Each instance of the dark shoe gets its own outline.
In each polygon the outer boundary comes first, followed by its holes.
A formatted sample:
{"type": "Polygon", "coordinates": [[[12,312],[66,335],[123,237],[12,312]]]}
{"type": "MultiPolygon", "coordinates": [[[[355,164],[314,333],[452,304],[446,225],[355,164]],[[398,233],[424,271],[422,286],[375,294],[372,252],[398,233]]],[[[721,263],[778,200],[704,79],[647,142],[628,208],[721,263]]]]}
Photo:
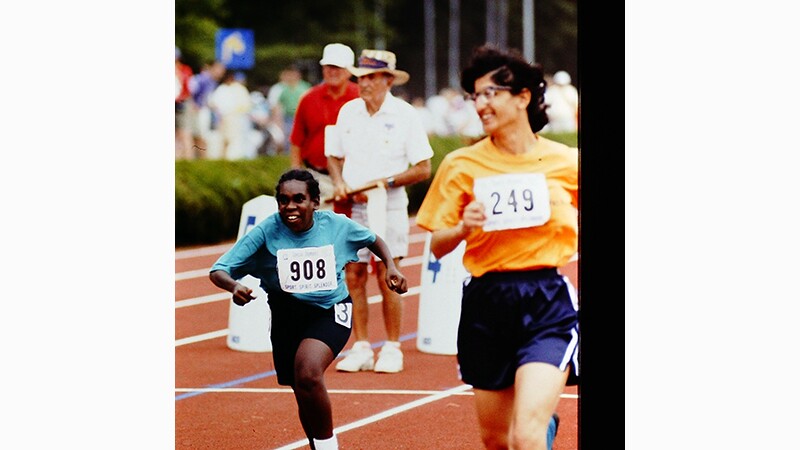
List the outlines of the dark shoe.
{"type": "Polygon", "coordinates": [[[554,413],[553,416],[552,416],[555,422],[555,429],[554,438],[557,434],[560,422],[560,418],[557,413],[554,413]]]}

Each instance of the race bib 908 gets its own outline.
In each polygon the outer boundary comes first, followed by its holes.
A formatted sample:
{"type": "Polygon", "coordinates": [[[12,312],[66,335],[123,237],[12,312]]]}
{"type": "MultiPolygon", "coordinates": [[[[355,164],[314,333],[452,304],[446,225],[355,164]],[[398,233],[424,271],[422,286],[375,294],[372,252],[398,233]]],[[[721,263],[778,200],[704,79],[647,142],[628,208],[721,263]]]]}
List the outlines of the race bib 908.
{"type": "Polygon", "coordinates": [[[484,231],[526,228],[543,225],[550,219],[550,198],[545,176],[540,173],[526,173],[524,174],[508,174],[479,178],[475,180],[473,189],[476,200],[482,202],[486,208],[487,220],[483,227],[484,231]]]}
{"type": "Polygon", "coordinates": [[[292,249],[282,249],[277,251],[278,275],[282,290],[291,293],[302,293],[334,289],[338,287],[336,276],[335,258],[332,244],[327,246],[292,249]]]}

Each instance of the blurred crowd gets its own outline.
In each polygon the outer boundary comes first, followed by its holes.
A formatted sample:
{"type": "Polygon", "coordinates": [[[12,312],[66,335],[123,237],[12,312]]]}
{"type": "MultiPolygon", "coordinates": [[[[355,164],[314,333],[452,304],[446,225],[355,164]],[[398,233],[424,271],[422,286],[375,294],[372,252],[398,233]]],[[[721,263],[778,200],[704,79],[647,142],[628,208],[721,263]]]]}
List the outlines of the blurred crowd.
{"type": "MultiPolygon", "coordinates": [[[[198,73],[193,73],[191,67],[182,62],[180,48],[175,48],[176,79],[175,110],[175,159],[225,159],[229,160],[252,159],[260,156],[289,154],[289,141],[295,112],[300,99],[312,86],[303,76],[301,70],[295,66],[286,67],[281,73],[279,81],[272,86],[249,90],[245,73],[228,69],[219,61],[207,61],[198,73]]],[[[411,99],[402,91],[394,94],[412,104],[420,114],[429,135],[446,136],[456,135],[472,138],[483,136],[483,129],[473,102],[465,100],[459,89],[449,87],[428,98],[416,97],[411,99]]],[[[564,71],[558,71],[552,76],[546,77],[547,85],[545,100],[548,105],[549,124],[541,131],[559,133],[577,131],[579,118],[578,91],[572,84],[570,75],[564,71]]]]}
{"type": "Polygon", "coordinates": [[[544,97],[547,106],[548,123],[541,132],[565,133],[578,131],[579,115],[579,94],[577,89],[572,83],[570,75],[565,71],[558,71],[551,77],[545,75],[545,81],[547,85],[544,97]]]}

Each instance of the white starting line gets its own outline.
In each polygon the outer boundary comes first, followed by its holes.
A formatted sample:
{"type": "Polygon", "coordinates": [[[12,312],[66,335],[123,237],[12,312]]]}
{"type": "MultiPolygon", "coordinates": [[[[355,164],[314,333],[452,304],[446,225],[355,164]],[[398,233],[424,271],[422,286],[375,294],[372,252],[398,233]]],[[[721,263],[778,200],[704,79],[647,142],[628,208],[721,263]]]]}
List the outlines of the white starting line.
{"type": "MultiPolygon", "coordinates": [[[[175,347],[217,338],[227,336],[229,329],[224,329],[175,340],[175,347]]],[[[200,297],[179,302],[176,302],[176,308],[178,308],[217,301],[228,300],[231,298],[229,293],[215,294],[211,296],[200,297]]],[[[405,297],[419,294],[422,286],[414,286],[409,288],[407,292],[400,296],[405,297]]],[[[368,298],[368,304],[373,304],[382,302],[382,297],[379,293],[368,298]]]]}

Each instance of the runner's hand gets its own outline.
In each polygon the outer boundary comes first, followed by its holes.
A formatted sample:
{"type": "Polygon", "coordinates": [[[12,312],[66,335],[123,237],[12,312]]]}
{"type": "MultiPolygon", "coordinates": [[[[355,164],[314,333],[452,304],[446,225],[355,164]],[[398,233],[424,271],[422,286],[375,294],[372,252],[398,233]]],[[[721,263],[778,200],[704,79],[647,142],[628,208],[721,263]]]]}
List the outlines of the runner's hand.
{"type": "Polygon", "coordinates": [[[232,292],[233,296],[232,299],[235,304],[239,306],[243,306],[249,302],[255,299],[256,297],[252,295],[252,289],[249,288],[239,283],[237,283],[232,292]]]}
{"type": "Polygon", "coordinates": [[[407,292],[408,288],[407,283],[407,279],[396,269],[392,269],[386,271],[386,282],[388,287],[392,290],[400,294],[407,292]]]}
{"type": "Polygon", "coordinates": [[[462,220],[464,228],[468,233],[475,229],[483,227],[486,221],[485,207],[480,201],[471,201],[465,208],[462,215],[462,220]]]}

